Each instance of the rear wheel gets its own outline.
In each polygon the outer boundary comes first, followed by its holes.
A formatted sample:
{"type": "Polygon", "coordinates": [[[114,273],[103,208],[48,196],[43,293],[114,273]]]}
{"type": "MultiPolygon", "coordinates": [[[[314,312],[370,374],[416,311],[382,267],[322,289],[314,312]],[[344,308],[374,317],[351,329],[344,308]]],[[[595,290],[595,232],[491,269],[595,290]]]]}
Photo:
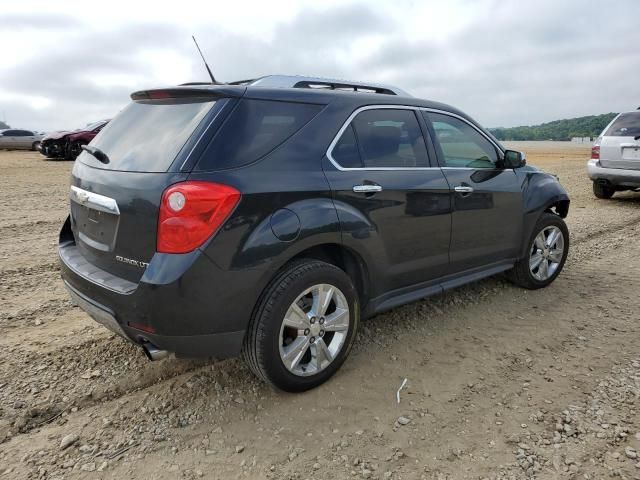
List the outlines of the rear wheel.
{"type": "Polygon", "coordinates": [[[545,287],[555,280],[561,271],[565,263],[569,248],[569,233],[566,225],[562,218],[552,213],[543,213],[536,225],[528,244],[527,256],[518,261],[512,270],[508,272],[509,279],[523,288],[534,289],[545,287]]]}
{"type": "Polygon", "coordinates": [[[600,199],[610,199],[614,195],[615,191],[614,187],[596,182],[593,182],[593,191],[595,196],[600,199]]]}
{"type": "Polygon", "coordinates": [[[328,263],[310,259],[293,262],[273,280],[264,293],[255,311],[244,343],[243,356],[255,374],[276,387],[286,391],[297,392],[313,388],[323,383],[335,373],[346,359],[354,341],[359,317],[359,307],[357,293],[348,275],[340,269],[328,263]]]}

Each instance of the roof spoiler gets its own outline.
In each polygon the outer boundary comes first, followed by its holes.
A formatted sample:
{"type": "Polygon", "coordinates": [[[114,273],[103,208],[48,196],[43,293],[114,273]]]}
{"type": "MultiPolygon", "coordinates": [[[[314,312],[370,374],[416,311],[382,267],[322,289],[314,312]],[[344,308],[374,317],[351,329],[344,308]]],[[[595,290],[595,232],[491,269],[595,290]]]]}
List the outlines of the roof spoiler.
{"type": "Polygon", "coordinates": [[[187,98],[210,98],[233,97],[241,97],[245,89],[236,87],[225,87],[225,85],[214,85],[219,88],[193,88],[199,85],[213,85],[210,83],[192,83],[184,86],[165,88],[147,90],[143,90],[135,92],[130,95],[131,99],[135,101],[144,100],[182,99],[187,98]]]}

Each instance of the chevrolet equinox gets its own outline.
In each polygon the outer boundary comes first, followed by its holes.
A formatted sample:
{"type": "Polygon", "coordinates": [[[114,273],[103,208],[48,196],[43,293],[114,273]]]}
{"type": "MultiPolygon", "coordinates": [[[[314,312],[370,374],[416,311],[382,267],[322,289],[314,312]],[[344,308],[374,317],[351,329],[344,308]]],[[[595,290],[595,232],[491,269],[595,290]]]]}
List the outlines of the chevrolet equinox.
{"type": "Polygon", "coordinates": [[[71,174],[70,214],[60,232],[59,251],[64,282],[74,302],[98,322],[142,347],[151,360],[166,356],[227,358],[242,354],[254,374],[286,391],[302,391],[319,385],[335,373],[351,351],[360,319],[461,285],[503,272],[516,284],[531,290],[547,286],[559,275],[568,254],[569,236],[564,220],[569,210],[569,197],[555,177],[526,164],[523,153],[505,149],[493,136],[466,114],[448,105],[417,99],[395,87],[292,76],[271,76],[229,84],[194,84],[132,93],[132,101],[79,154],[71,174]]]}

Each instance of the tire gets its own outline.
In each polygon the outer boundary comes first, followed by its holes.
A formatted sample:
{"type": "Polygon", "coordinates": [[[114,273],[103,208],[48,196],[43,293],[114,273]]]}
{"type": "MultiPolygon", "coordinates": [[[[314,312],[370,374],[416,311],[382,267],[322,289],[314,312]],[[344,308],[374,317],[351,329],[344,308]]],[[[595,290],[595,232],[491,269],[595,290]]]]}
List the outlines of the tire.
{"type": "Polygon", "coordinates": [[[34,141],[31,147],[31,150],[34,151],[38,151],[39,145],[40,147],[40,142],[38,141],[35,142],[34,141]]]}
{"type": "MultiPolygon", "coordinates": [[[[563,219],[557,215],[545,212],[538,220],[531,236],[528,240],[527,255],[516,263],[513,269],[507,273],[508,278],[518,286],[528,289],[537,289],[545,287],[552,283],[560,273],[566,261],[569,249],[569,234],[568,229],[563,219]],[[562,234],[562,252],[558,253],[559,248],[547,248],[541,249],[543,242],[545,247],[551,237],[551,232],[558,232],[562,234]],[[546,239],[541,243],[541,234],[546,239]],[[538,260],[541,261],[533,268],[538,260]],[[546,262],[546,271],[543,267],[546,262]]],[[[557,239],[551,247],[560,247],[557,239]]]]}
{"type": "Polygon", "coordinates": [[[596,197],[600,199],[609,199],[613,196],[615,192],[615,188],[608,185],[601,184],[593,181],[593,192],[596,197]]]}
{"type": "Polygon", "coordinates": [[[313,259],[304,259],[290,263],[267,286],[256,306],[243,344],[243,356],[252,371],[260,378],[279,389],[290,392],[302,392],[318,386],[330,378],[345,361],[353,345],[360,316],[358,295],[349,276],[336,266],[313,259]],[[326,298],[330,291],[328,306],[323,314],[322,308],[316,308],[313,299],[326,298]],[[330,321],[332,326],[329,332],[330,321]]]}
{"type": "Polygon", "coordinates": [[[86,144],[85,142],[77,141],[79,142],[74,142],[70,143],[68,147],[66,152],[65,159],[70,160],[75,160],[77,157],[81,152],[81,146],[86,144]]]}

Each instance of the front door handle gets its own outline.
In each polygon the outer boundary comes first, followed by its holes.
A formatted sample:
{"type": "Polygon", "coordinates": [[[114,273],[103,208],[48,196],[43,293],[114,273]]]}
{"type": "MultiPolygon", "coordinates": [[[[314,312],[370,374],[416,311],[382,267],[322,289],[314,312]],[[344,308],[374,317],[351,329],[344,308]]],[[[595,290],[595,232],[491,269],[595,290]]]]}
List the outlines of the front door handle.
{"type": "Polygon", "coordinates": [[[462,185],[454,187],[454,190],[458,193],[465,194],[469,194],[474,192],[474,191],[473,187],[469,186],[462,185]]]}
{"type": "Polygon", "coordinates": [[[374,193],[382,191],[383,189],[381,185],[373,184],[364,184],[360,185],[357,185],[353,186],[353,192],[358,193],[374,193]]]}

